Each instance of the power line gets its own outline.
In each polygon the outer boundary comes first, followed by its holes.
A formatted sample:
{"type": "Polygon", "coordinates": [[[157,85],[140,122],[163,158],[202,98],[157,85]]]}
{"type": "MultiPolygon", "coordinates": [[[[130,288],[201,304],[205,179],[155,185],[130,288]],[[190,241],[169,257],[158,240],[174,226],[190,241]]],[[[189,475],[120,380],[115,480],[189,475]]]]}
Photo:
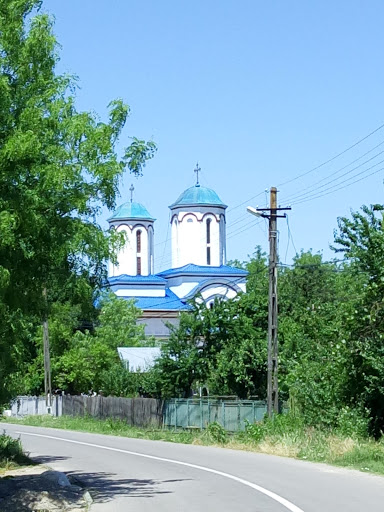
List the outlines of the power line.
{"type": "Polygon", "coordinates": [[[290,243],[291,242],[295,251],[296,255],[297,254],[297,250],[295,246],[290,228],[289,223],[288,214],[286,215],[287,229],[288,235],[287,246],[286,250],[285,257],[284,259],[286,260],[290,243]]]}
{"type": "Polygon", "coordinates": [[[315,171],[331,162],[335,160],[355,147],[376,133],[380,130],[384,128],[384,123],[374,130],[367,135],[356,142],[344,150],[313,168],[293,178],[279,184],[278,187],[280,187],[287,184],[297,180],[315,171]]]}
{"type": "Polygon", "coordinates": [[[333,179],[320,186],[319,188],[323,188],[328,184],[338,180],[343,177],[347,175],[368,163],[376,158],[380,155],[384,153],[384,150],[378,153],[369,159],[360,164],[349,171],[336,178],[334,177],[345,169],[365,156],[370,153],[375,149],[383,144],[384,144],[384,140],[382,142],[370,150],[351,162],[337,170],[329,174],[320,180],[292,194],[285,199],[286,203],[296,199],[299,195],[300,197],[304,191],[308,190],[310,191],[304,195],[311,193],[311,189],[315,189],[320,184],[332,177],[333,179]]]}
{"type": "MultiPolygon", "coordinates": [[[[298,204],[316,199],[330,194],[348,187],[367,178],[384,170],[384,167],[381,168],[369,174],[347,184],[341,186],[337,188],[335,188],[331,187],[332,190],[328,192],[322,191],[325,192],[319,195],[314,195],[300,201],[297,201],[291,204],[298,204]]],[[[350,178],[351,179],[363,173],[360,173],[350,178]]],[[[371,168],[374,167],[373,165],[371,168]]],[[[362,171],[365,172],[367,171],[362,171]]],[[[348,181],[350,180],[345,180],[348,181]]]]}

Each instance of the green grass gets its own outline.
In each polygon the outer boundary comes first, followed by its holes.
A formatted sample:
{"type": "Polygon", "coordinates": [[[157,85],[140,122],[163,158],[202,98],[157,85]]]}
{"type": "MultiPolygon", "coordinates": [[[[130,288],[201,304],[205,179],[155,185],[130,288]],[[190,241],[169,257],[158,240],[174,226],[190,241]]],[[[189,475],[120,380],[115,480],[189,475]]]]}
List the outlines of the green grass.
{"type": "Polygon", "coordinates": [[[128,426],[125,421],[113,419],[100,420],[89,417],[75,417],[63,416],[58,418],[46,415],[48,416],[30,416],[23,419],[7,418],[5,421],[9,423],[17,423],[30,426],[46,427],[102,434],[113,435],[132,438],[140,438],[154,440],[159,440],[178,443],[189,444],[193,442],[197,436],[201,436],[200,430],[196,433],[182,430],[176,431],[164,429],[148,428],[144,429],[128,426]]]}
{"type": "Polygon", "coordinates": [[[298,419],[285,415],[277,417],[274,422],[269,420],[262,423],[247,425],[245,432],[240,432],[232,435],[227,433],[218,423],[211,424],[203,431],[188,431],[150,428],[142,429],[129,426],[124,421],[110,419],[102,421],[89,417],[69,417],[31,416],[21,420],[8,417],[5,421],[24,425],[54,428],[153,440],[187,444],[210,445],[219,445],[234,449],[248,450],[341,466],[384,475],[384,440],[378,441],[358,435],[348,436],[339,432],[321,430],[306,426],[298,419]]]}

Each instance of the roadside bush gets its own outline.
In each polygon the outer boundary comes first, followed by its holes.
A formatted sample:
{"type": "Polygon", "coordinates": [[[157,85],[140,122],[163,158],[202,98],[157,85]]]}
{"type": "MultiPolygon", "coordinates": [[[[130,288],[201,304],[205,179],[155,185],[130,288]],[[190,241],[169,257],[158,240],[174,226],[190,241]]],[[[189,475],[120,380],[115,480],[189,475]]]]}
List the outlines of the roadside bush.
{"type": "Polygon", "coordinates": [[[206,429],[204,433],[208,438],[211,441],[221,444],[226,444],[228,441],[228,433],[218,422],[214,422],[209,424],[208,424],[206,429]]]}
{"type": "Polygon", "coordinates": [[[26,457],[23,453],[21,442],[19,439],[15,439],[8,435],[7,436],[5,432],[0,435],[0,466],[2,466],[9,462],[20,462],[24,461],[26,457]]]}
{"type": "Polygon", "coordinates": [[[247,420],[245,420],[245,428],[244,437],[245,437],[257,443],[261,441],[264,438],[265,434],[265,424],[261,422],[251,423],[247,420]]]}
{"type": "Polygon", "coordinates": [[[367,411],[363,411],[347,406],[345,406],[340,409],[337,419],[337,425],[336,430],[339,434],[347,437],[351,437],[364,438],[368,437],[369,425],[369,419],[367,415],[367,411]]]}

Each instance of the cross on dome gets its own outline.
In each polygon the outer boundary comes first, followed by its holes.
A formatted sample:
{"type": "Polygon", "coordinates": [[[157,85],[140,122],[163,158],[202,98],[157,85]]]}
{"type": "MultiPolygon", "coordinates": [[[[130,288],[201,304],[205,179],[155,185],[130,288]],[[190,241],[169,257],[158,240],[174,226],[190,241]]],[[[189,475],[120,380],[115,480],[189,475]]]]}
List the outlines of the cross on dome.
{"type": "Polygon", "coordinates": [[[130,202],[132,203],[133,201],[133,193],[135,189],[134,188],[133,184],[131,184],[131,188],[130,186],[129,190],[131,194],[130,202]]]}
{"type": "Polygon", "coordinates": [[[195,174],[196,172],[196,185],[194,186],[198,187],[200,186],[199,181],[199,172],[201,172],[201,167],[200,169],[199,165],[197,161],[196,168],[197,169],[194,169],[195,174]]]}

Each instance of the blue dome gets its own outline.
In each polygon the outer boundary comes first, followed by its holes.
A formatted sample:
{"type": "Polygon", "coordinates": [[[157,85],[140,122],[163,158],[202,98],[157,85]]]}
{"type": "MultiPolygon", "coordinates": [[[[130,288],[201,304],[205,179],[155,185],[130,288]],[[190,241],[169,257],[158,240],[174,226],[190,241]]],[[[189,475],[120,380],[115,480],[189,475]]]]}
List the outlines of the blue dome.
{"type": "Polygon", "coordinates": [[[155,220],[150,214],[146,208],[142,204],[135,202],[126,202],[117,208],[117,209],[113,214],[108,220],[108,221],[128,219],[137,219],[144,220],[153,221],[155,220]]]}
{"type": "Polygon", "coordinates": [[[179,197],[176,202],[169,206],[173,208],[180,206],[195,206],[199,205],[220,206],[226,208],[226,206],[221,200],[214,190],[198,185],[196,185],[185,190],[179,197]]]}

